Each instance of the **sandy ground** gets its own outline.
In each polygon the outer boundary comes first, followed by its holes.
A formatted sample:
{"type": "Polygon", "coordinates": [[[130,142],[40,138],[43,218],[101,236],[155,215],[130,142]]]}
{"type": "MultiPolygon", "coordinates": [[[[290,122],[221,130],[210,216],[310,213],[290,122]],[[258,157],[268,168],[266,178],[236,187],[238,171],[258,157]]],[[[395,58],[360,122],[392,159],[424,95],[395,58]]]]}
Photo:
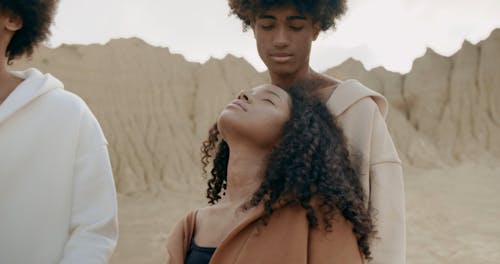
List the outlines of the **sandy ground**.
{"type": "MultiPolygon", "coordinates": [[[[466,164],[455,167],[427,170],[409,168],[405,169],[405,180],[407,216],[407,259],[409,264],[426,263],[466,263],[471,264],[500,263],[500,191],[500,163],[489,162],[484,164],[466,164]]],[[[191,209],[204,204],[203,193],[192,190],[168,191],[157,195],[143,194],[132,196],[119,196],[120,238],[118,247],[112,259],[111,264],[164,263],[164,246],[166,237],[173,224],[184,214],[191,209]]]]}
{"type": "Polygon", "coordinates": [[[427,171],[413,171],[405,177],[407,200],[407,228],[408,248],[407,255],[408,263],[466,263],[470,264],[481,263],[500,263],[500,164],[468,164],[453,168],[427,171]]]}

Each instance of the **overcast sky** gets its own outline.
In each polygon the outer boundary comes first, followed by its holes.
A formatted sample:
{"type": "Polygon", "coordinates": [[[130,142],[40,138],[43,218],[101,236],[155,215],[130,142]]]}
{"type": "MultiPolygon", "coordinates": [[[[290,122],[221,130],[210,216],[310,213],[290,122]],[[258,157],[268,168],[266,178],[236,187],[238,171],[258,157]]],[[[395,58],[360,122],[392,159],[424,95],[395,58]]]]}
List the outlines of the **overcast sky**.
{"type": "MultiPolygon", "coordinates": [[[[424,54],[426,47],[430,47],[442,55],[451,55],[459,49],[465,39],[475,43],[487,37],[493,29],[500,27],[500,0],[348,0],[349,10],[337,25],[337,30],[323,33],[313,45],[311,64],[316,70],[323,70],[339,64],[351,56],[361,61],[369,69],[381,65],[390,70],[405,73],[409,71],[413,60],[424,54]]],[[[227,53],[246,58],[258,71],[264,71],[265,67],[258,56],[251,31],[242,32],[241,22],[235,16],[228,16],[229,12],[227,0],[61,0],[49,44],[53,48],[63,43],[72,44],[106,43],[113,38],[138,37],[155,46],[168,47],[172,52],[183,54],[188,61],[206,62],[210,57],[223,58],[227,53]]]]}

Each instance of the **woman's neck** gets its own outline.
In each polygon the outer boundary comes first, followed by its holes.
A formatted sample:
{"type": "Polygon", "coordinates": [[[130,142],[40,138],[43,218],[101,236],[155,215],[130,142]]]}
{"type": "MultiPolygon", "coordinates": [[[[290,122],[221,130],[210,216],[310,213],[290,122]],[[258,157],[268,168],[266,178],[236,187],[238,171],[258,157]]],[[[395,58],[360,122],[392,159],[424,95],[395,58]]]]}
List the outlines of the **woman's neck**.
{"type": "Polygon", "coordinates": [[[236,147],[231,147],[227,171],[227,186],[225,194],[221,200],[221,205],[225,205],[238,207],[244,204],[250,200],[254,193],[260,186],[264,178],[267,165],[267,158],[269,151],[260,149],[254,149],[247,147],[240,146],[236,147]]]}

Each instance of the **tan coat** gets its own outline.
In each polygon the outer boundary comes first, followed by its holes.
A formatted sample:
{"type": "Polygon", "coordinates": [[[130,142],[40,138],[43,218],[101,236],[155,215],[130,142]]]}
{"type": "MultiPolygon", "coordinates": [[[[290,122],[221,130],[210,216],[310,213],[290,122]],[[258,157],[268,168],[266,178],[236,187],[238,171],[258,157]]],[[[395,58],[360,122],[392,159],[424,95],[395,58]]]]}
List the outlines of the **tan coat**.
{"type": "MultiPolygon", "coordinates": [[[[383,96],[371,90],[355,80],[347,80],[338,86],[326,104],[336,118],[337,117],[347,139],[351,154],[360,164],[361,183],[368,198],[367,202],[375,211],[376,238],[371,247],[373,260],[369,264],[404,264],[406,243],[405,232],[405,206],[403,180],[401,162],[387,128],[385,120],[388,110],[388,103],[383,96]]],[[[257,236],[256,220],[260,214],[257,210],[225,238],[214,254],[211,263],[219,264],[228,263],[301,263],[361,263],[359,252],[348,223],[343,218],[335,231],[329,235],[332,239],[326,239],[320,231],[308,229],[303,211],[287,209],[273,219],[266,231],[257,236]]],[[[170,259],[167,263],[182,264],[194,229],[195,212],[191,212],[174,227],[168,239],[167,249],[170,259]]]]}
{"type": "Polygon", "coordinates": [[[405,220],[405,201],[401,161],[398,155],[386,125],[385,120],[388,110],[388,103],[383,96],[366,87],[356,80],[348,80],[339,85],[327,102],[327,106],[338,119],[346,137],[352,154],[361,164],[361,182],[370,205],[375,211],[375,223],[377,231],[377,239],[372,244],[371,248],[373,259],[369,264],[405,264],[406,239],[405,220]]]}
{"type": "MultiPolygon", "coordinates": [[[[358,248],[357,241],[352,231],[352,224],[339,215],[335,219],[332,232],[326,232],[323,225],[313,228],[309,228],[305,209],[299,206],[292,207],[288,206],[277,210],[272,214],[265,227],[259,219],[264,211],[262,206],[249,209],[245,218],[218,246],[211,259],[210,264],[279,264],[283,263],[290,264],[302,264],[306,263],[323,264],[360,264],[364,263],[362,256],[358,248]]],[[[167,264],[184,264],[185,259],[195,227],[196,217],[196,211],[192,211],[183,218],[172,230],[167,240],[167,264]]]]}

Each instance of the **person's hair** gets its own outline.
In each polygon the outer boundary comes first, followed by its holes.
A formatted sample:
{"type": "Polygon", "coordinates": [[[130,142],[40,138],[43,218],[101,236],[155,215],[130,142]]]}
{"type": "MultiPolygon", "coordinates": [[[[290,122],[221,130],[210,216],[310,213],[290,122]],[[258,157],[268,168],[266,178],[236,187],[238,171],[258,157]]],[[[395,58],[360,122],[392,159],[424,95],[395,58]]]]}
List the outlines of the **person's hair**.
{"type": "Polygon", "coordinates": [[[230,8],[230,12],[240,18],[243,22],[245,31],[258,14],[275,7],[292,6],[296,7],[298,12],[302,14],[311,16],[313,23],[320,22],[322,31],[326,31],[330,28],[335,28],[337,19],[338,19],[346,12],[347,8],[346,0],[229,0],[228,3],[230,8]]]}
{"type": "Polygon", "coordinates": [[[15,32],[7,47],[5,55],[7,57],[9,65],[13,59],[15,59],[24,55],[31,56],[35,47],[40,43],[47,39],[50,35],[50,28],[58,1],[59,0],[0,0],[0,13],[10,12],[9,11],[18,16],[22,19],[23,24],[22,28],[15,32]]]}
{"type": "MultiPolygon", "coordinates": [[[[360,181],[359,170],[355,164],[351,161],[342,129],[337,124],[334,118],[325,105],[318,99],[303,92],[305,85],[299,84],[287,89],[292,101],[291,114],[290,118],[284,126],[280,141],[269,154],[267,167],[263,181],[258,189],[249,200],[244,209],[255,207],[260,203],[264,204],[265,212],[262,218],[265,224],[273,212],[273,205],[285,204],[292,206],[299,205],[307,210],[307,217],[310,227],[318,226],[317,213],[322,217],[326,231],[330,231],[334,222],[334,216],[339,213],[347,220],[353,224],[353,231],[357,239],[358,245],[367,260],[371,258],[369,243],[375,233],[370,211],[365,205],[365,198],[360,181]]],[[[211,165],[210,176],[208,180],[207,196],[209,204],[216,204],[225,192],[227,185],[227,169],[230,151],[227,143],[220,136],[217,123],[210,129],[208,138],[201,146],[203,171],[207,173],[207,167],[211,165]]]]}

